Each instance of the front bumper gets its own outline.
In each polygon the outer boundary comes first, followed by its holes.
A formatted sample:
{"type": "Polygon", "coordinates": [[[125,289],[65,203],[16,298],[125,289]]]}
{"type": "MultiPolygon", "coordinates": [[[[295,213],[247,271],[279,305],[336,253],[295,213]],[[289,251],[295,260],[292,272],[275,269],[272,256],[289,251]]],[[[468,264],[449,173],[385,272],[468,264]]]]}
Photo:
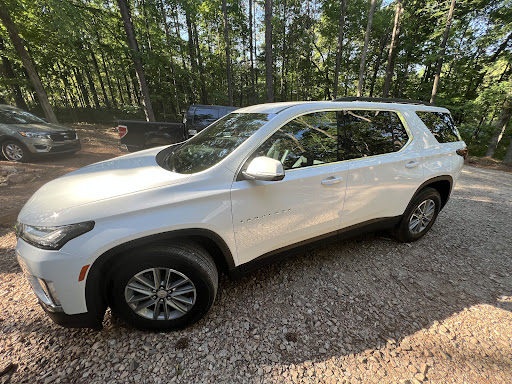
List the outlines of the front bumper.
{"type": "Polygon", "coordinates": [[[73,153],[79,151],[81,148],[81,143],[79,139],[56,142],[50,139],[42,139],[24,138],[22,141],[33,155],[43,155],[58,154],[73,153]]]}
{"type": "Polygon", "coordinates": [[[53,251],[43,250],[32,246],[19,238],[16,249],[17,259],[41,306],[54,322],[65,327],[72,327],[101,329],[104,313],[98,305],[93,302],[89,306],[86,299],[86,280],[78,282],[79,271],[84,260],[60,251],[53,251]]]}

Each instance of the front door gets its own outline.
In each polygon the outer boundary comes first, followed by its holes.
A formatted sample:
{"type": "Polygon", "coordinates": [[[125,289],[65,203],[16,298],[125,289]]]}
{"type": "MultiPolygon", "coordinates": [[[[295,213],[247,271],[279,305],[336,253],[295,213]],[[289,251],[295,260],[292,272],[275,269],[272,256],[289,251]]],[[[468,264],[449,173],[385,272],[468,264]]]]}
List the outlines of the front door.
{"type": "Polygon", "coordinates": [[[281,161],[286,173],[285,178],[280,181],[267,181],[241,180],[233,182],[231,194],[233,222],[238,258],[241,264],[245,263],[269,252],[335,232],[340,228],[348,171],[348,164],[339,162],[338,133],[339,129],[335,112],[318,112],[296,118],[277,130],[252,156],[267,156],[281,161]]]}

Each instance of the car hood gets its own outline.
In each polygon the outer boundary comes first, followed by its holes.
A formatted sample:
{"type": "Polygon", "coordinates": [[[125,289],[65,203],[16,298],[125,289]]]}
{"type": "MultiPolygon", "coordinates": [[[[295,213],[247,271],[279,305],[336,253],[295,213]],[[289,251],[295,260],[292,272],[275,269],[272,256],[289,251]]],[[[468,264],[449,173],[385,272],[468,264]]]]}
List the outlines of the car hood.
{"type": "Polygon", "coordinates": [[[68,131],[72,130],[71,128],[60,125],[53,124],[47,123],[37,123],[33,124],[8,124],[9,129],[18,132],[22,131],[42,133],[46,132],[50,133],[68,131]]]}
{"type": "MultiPolygon", "coordinates": [[[[103,201],[103,206],[109,206],[109,199],[123,196],[136,194],[148,190],[168,186],[185,182],[191,176],[170,172],[160,167],[156,161],[156,155],[161,149],[156,148],[143,151],[90,165],[65,175],[46,184],[42,187],[30,198],[21,211],[18,218],[19,222],[32,225],[63,225],[73,223],[77,218],[72,214],[66,214],[81,207],[80,212],[87,212],[87,205],[103,201]]],[[[91,220],[95,217],[82,217],[81,221],[91,220]]]]}

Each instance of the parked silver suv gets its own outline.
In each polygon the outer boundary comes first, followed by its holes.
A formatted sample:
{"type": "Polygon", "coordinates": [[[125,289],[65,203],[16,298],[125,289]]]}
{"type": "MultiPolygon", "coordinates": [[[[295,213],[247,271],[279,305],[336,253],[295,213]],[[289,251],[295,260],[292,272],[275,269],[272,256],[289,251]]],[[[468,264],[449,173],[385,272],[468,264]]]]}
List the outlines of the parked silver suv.
{"type": "Polygon", "coordinates": [[[1,153],[6,160],[16,162],[26,162],[35,156],[62,153],[73,153],[81,149],[80,141],[75,131],[63,126],[52,124],[30,113],[8,105],[0,105],[0,141],[1,153]]]}

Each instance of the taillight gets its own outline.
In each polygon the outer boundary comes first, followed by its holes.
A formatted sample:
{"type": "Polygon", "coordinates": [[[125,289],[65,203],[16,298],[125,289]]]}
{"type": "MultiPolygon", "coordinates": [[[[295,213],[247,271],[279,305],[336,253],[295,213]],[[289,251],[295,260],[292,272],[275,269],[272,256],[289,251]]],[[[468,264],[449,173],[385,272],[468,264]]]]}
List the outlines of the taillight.
{"type": "Polygon", "coordinates": [[[460,148],[462,149],[458,149],[457,148],[456,153],[461,156],[465,159],[467,158],[468,153],[468,149],[466,148],[460,148]]]}
{"type": "Polygon", "coordinates": [[[122,139],[128,132],[128,128],[125,126],[119,125],[117,128],[119,136],[119,139],[122,139]]]}

